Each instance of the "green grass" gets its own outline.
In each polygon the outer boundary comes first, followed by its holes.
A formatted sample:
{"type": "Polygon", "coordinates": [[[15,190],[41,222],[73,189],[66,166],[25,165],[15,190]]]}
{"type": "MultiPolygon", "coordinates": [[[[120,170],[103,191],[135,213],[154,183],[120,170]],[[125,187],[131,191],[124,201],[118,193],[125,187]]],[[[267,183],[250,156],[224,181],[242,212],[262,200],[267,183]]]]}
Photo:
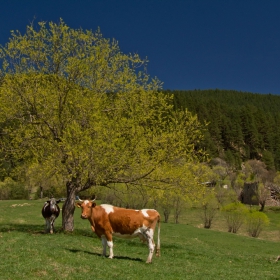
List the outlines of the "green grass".
{"type": "Polygon", "coordinates": [[[80,210],[75,211],[75,232],[71,234],[64,234],[61,230],[61,215],[56,221],[56,234],[44,234],[44,221],[41,215],[42,201],[0,201],[0,280],[35,279],[113,279],[117,280],[134,279],[232,279],[280,279],[280,262],[275,261],[280,252],[280,239],[278,226],[280,213],[272,210],[267,212],[271,221],[270,227],[257,239],[246,236],[242,233],[238,234],[227,233],[221,222],[216,221],[213,231],[196,227],[200,224],[195,210],[189,209],[182,218],[182,224],[161,223],[161,258],[154,257],[152,264],[145,264],[149,249],[137,239],[129,240],[115,239],[114,246],[115,259],[111,260],[101,256],[102,247],[101,242],[91,231],[89,222],[80,219],[80,210]],[[13,204],[29,203],[22,206],[11,207],[13,204]]]}

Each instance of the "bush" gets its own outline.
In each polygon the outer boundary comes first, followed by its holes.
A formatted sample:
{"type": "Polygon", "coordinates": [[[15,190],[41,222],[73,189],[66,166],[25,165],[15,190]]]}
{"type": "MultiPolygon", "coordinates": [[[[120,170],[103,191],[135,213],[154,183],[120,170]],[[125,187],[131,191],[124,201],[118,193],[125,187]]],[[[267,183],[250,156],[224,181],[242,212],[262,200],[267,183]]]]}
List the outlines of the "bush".
{"type": "Polygon", "coordinates": [[[29,198],[29,194],[28,191],[22,183],[14,181],[13,179],[8,177],[2,182],[0,182],[0,198],[1,200],[16,199],[27,199],[29,198]]]}
{"type": "Polygon", "coordinates": [[[216,198],[213,194],[211,194],[206,196],[205,196],[201,202],[199,207],[202,209],[201,214],[201,218],[204,224],[204,228],[208,228],[207,229],[211,228],[212,222],[218,210],[218,202],[216,198]]]}
{"type": "Polygon", "coordinates": [[[250,210],[246,217],[247,231],[250,236],[254,237],[258,237],[263,228],[269,224],[269,219],[266,214],[263,213],[256,210],[250,210]]]}
{"type": "Polygon", "coordinates": [[[231,203],[223,207],[221,210],[226,219],[228,227],[228,232],[237,233],[237,232],[244,222],[247,214],[249,210],[248,209],[245,205],[239,202],[233,202],[235,203],[231,203]]]}
{"type": "Polygon", "coordinates": [[[236,193],[232,188],[228,189],[222,188],[219,186],[215,188],[216,193],[216,197],[220,205],[223,206],[233,202],[237,202],[238,197],[236,193]]]}
{"type": "MultiPolygon", "coordinates": [[[[60,186],[52,186],[47,189],[43,190],[43,197],[49,197],[47,198],[53,197],[58,198],[67,196],[64,188],[60,186]]],[[[41,190],[42,189],[38,188],[36,193],[35,195],[35,199],[37,199],[41,198],[41,190]]]]}

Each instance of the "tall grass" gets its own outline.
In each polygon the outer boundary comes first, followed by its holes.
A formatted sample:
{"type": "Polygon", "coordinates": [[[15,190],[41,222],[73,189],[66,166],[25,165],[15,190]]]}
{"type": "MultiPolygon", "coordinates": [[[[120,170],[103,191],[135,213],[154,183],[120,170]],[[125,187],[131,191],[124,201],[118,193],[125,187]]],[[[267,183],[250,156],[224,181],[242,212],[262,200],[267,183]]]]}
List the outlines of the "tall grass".
{"type": "MultiPolygon", "coordinates": [[[[114,239],[114,252],[115,256],[113,260],[108,259],[101,256],[102,247],[101,242],[91,231],[89,222],[80,219],[80,210],[75,211],[75,231],[71,234],[64,234],[61,230],[61,215],[55,222],[56,231],[54,235],[44,234],[44,220],[41,215],[41,208],[44,202],[36,201],[0,201],[0,280],[35,279],[113,279],[117,280],[134,279],[256,279],[280,279],[280,262],[275,261],[280,252],[279,240],[271,241],[268,234],[266,239],[258,239],[234,234],[221,231],[198,228],[197,213],[192,209],[186,212],[182,220],[185,224],[161,223],[161,258],[154,257],[151,265],[145,263],[148,253],[148,248],[137,239],[130,240],[114,239]]],[[[272,222],[267,232],[277,231],[276,223],[272,222]]],[[[279,216],[272,211],[268,213],[271,219],[279,216]]]]}

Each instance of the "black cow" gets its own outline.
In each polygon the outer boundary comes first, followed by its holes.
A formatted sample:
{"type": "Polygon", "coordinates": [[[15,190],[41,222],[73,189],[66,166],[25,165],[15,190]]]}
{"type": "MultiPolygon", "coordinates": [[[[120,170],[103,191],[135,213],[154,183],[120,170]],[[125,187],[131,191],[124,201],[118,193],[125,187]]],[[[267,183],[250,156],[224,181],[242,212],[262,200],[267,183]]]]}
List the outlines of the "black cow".
{"type": "Polygon", "coordinates": [[[54,230],[54,225],[55,219],[59,216],[60,212],[60,207],[59,209],[58,203],[62,200],[57,200],[53,197],[49,199],[51,200],[46,201],[42,209],[42,216],[45,218],[46,222],[46,233],[50,233],[52,234],[54,230]]]}

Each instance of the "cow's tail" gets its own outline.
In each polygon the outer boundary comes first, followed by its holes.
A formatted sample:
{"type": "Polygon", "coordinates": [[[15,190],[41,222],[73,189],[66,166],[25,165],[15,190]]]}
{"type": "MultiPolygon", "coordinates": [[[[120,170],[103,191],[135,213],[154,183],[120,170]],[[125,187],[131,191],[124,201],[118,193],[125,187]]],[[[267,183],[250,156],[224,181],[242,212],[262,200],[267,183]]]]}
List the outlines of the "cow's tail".
{"type": "Polygon", "coordinates": [[[158,217],[158,222],[157,220],[158,226],[158,230],[157,243],[156,252],[156,256],[159,257],[160,255],[160,214],[158,217]]]}

